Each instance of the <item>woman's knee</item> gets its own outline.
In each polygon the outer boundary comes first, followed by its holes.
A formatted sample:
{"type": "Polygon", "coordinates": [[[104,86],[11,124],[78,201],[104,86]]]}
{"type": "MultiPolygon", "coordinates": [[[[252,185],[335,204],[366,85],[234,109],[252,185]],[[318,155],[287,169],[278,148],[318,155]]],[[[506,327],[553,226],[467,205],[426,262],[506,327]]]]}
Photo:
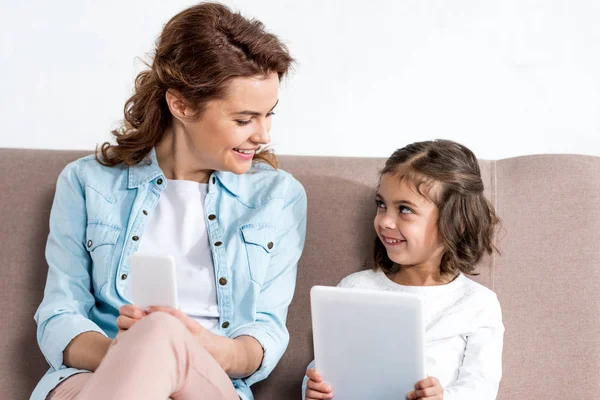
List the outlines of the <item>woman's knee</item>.
{"type": "Polygon", "coordinates": [[[126,334],[130,337],[136,336],[135,337],[137,341],[143,340],[147,340],[155,344],[161,341],[168,341],[174,337],[178,337],[189,333],[183,323],[176,318],[164,312],[155,312],[145,317],[135,324],[126,334]]]}

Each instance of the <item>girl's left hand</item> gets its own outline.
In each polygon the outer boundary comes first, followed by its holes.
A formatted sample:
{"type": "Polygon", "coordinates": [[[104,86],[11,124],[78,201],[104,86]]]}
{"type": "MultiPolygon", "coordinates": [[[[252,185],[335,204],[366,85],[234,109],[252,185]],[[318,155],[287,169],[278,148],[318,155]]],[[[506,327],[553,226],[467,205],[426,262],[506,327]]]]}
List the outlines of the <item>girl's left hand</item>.
{"type": "Polygon", "coordinates": [[[443,393],[444,391],[438,379],[434,377],[428,377],[416,383],[415,390],[408,393],[407,398],[409,400],[443,400],[443,393]]]}
{"type": "Polygon", "coordinates": [[[148,314],[155,312],[164,312],[173,316],[182,322],[186,327],[195,337],[198,341],[211,355],[225,371],[228,371],[232,355],[230,341],[231,339],[214,334],[205,328],[199,323],[181,311],[170,307],[151,306],[144,311],[148,314]]]}

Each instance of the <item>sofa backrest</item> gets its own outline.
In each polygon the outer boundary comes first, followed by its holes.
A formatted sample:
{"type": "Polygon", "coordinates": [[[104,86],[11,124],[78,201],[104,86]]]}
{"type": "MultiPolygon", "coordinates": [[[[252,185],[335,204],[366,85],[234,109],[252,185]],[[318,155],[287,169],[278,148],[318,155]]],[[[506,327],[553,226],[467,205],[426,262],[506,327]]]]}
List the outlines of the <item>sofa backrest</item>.
{"type": "MultiPolygon", "coordinates": [[[[480,162],[487,195],[495,206],[504,224],[497,243],[503,255],[485,258],[479,265],[480,276],[472,278],[496,291],[502,304],[505,327],[504,375],[498,399],[531,398],[596,398],[600,390],[600,317],[600,178],[600,158],[587,156],[542,155],[480,162]]],[[[371,255],[373,238],[374,196],[378,170],[384,164],[382,159],[289,156],[281,156],[281,167],[295,175],[306,188],[309,201],[307,242],[299,267],[296,294],[289,313],[290,345],[281,362],[268,380],[254,386],[257,400],[299,398],[301,381],[307,364],[312,358],[312,348],[309,291],[314,284],[335,285],[344,276],[364,268],[371,255]]],[[[2,272],[0,324],[0,391],[6,399],[25,399],[48,367],[36,343],[33,315],[42,298],[47,268],[44,257],[50,207],[58,174],[67,163],[90,152],[0,149],[0,172],[4,186],[0,194],[0,268],[2,272]]]]}

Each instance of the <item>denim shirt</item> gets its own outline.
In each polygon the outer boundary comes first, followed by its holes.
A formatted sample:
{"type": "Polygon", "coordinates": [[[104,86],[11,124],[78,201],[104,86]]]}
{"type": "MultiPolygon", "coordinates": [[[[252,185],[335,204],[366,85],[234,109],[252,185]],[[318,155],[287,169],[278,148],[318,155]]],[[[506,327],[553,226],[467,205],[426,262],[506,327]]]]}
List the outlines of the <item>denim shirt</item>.
{"type": "MultiPolygon", "coordinates": [[[[95,331],[112,338],[117,334],[116,319],[122,305],[131,303],[127,290],[130,257],[138,248],[148,216],[152,213],[167,182],[152,150],[147,161],[131,167],[122,164],[114,167],[101,166],[92,155],[68,164],[59,176],[50,217],[50,231],[45,252],[49,268],[44,298],[35,315],[38,344],[51,368],[37,385],[30,399],[41,400],[63,379],[82,371],[63,365],[63,352],[72,339],[84,332],[95,331]]],[[[219,324],[212,332],[232,339],[245,334],[254,337],[263,346],[264,357],[260,368],[248,378],[232,380],[241,399],[253,399],[249,386],[267,377],[282,356],[289,342],[289,335],[285,324],[288,309],[295,287],[297,264],[304,245],[306,226],[306,195],[302,185],[289,174],[263,163],[254,163],[250,171],[242,175],[216,170],[210,177],[204,206],[206,223],[215,271],[219,318],[219,324]],[[226,278],[225,286],[218,283],[220,278],[226,278]]]]}

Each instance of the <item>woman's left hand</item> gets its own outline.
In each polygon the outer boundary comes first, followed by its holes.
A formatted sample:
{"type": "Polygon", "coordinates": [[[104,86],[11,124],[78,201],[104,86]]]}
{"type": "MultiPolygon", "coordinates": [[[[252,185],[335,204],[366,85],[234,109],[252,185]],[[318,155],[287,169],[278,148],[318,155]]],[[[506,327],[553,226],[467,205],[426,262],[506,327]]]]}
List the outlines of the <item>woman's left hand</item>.
{"type": "Polygon", "coordinates": [[[181,321],[186,327],[196,338],[200,344],[204,347],[226,372],[229,371],[232,354],[232,348],[231,339],[214,334],[205,328],[199,323],[181,311],[173,308],[168,307],[152,306],[145,310],[148,314],[155,312],[164,312],[173,316],[181,321]]]}
{"type": "Polygon", "coordinates": [[[428,377],[416,383],[415,390],[408,393],[407,398],[409,400],[443,400],[443,395],[444,391],[438,379],[434,377],[428,377]]]}
{"type": "Polygon", "coordinates": [[[120,314],[116,321],[117,326],[119,331],[117,332],[121,333],[129,329],[146,315],[146,313],[135,305],[128,305],[130,304],[121,306],[119,312],[120,314]]]}

